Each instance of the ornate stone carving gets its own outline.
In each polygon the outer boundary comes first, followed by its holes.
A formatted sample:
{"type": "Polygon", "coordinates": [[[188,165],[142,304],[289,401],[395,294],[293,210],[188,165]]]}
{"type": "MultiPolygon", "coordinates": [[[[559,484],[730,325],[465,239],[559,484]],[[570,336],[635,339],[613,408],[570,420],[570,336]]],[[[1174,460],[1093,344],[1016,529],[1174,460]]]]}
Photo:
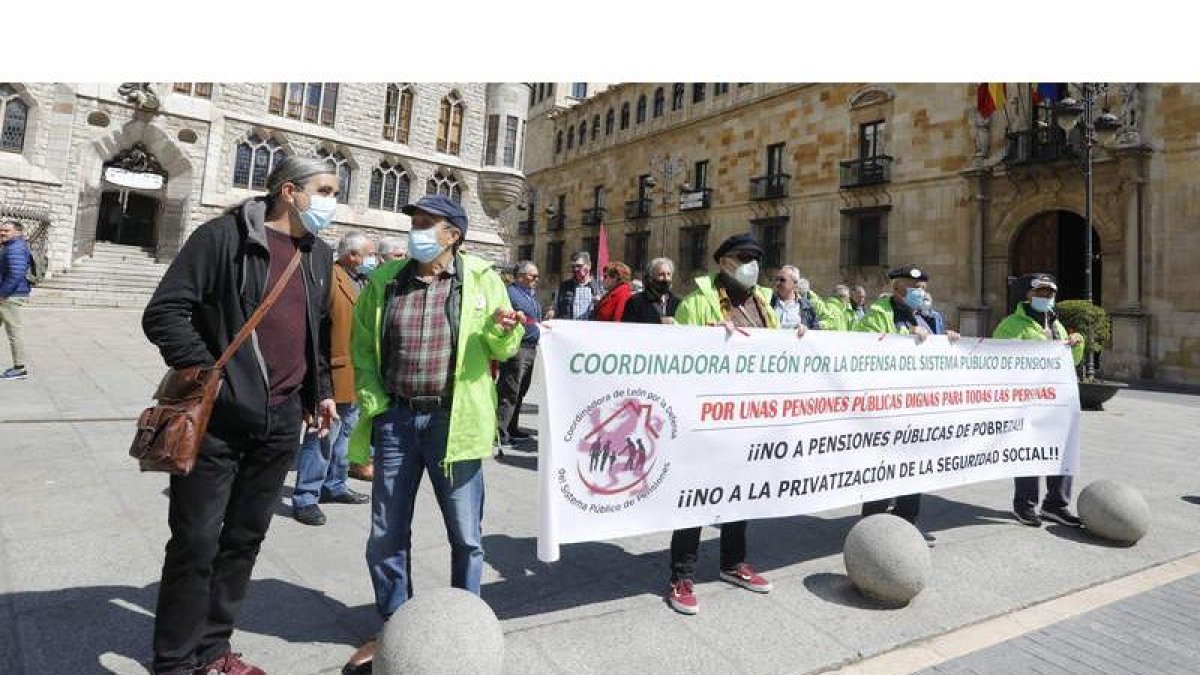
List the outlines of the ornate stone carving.
{"type": "Polygon", "coordinates": [[[122,83],[118,89],[118,93],[139,110],[150,111],[157,111],[160,106],[159,97],[153,90],[149,83],[122,83]]]}
{"type": "Polygon", "coordinates": [[[140,143],[136,143],[132,146],[122,151],[107,166],[120,168],[135,173],[153,173],[166,176],[167,172],[155,157],[140,143]]]}

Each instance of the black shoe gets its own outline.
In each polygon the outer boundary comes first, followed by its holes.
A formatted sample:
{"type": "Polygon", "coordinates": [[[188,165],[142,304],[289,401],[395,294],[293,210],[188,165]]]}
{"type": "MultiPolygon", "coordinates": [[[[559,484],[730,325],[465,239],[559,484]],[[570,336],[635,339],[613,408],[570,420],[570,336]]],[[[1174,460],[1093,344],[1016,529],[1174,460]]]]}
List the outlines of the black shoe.
{"type": "Polygon", "coordinates": [[[294,508],[294,518],[299,522],[306,525],[315,526],[320,526],[325,524],[326,518],[319,506],[313,504],[294,508]]]}
{"type": "Polygon", "coordinates": [[[519,431],[517,432],[512,432],[508,435],[512,441],[525,441],[530,440],[534,438],[534,434],[519,431]]]}
{"type": "Polygon", "coordinates": [[[1014,506],[1012,513],[1018,521],[1026,525],[1034,527],[1041,527],[1042,521],[1038,515],[1035,508],[1029,505],[1018,506],[1014,506]]]}
{"type": "Polygon", "coordinates": [[[346,492],[336,496],[332,496],[323,494],[319,499],[319,503],[332,503],[356,505],[361,504],[367,504],[370,500],[370,496],[347,488],[346,492]]]}
{"type": "Polygon", "coordinates": [[[1068,508],[1064,506],[1065,507],[1043,508],[1041,514],[1043,518],[1066,526],[1078,528],[1082,526],[1082,521],[1076,516],[1070,512],[1068,508]]]}

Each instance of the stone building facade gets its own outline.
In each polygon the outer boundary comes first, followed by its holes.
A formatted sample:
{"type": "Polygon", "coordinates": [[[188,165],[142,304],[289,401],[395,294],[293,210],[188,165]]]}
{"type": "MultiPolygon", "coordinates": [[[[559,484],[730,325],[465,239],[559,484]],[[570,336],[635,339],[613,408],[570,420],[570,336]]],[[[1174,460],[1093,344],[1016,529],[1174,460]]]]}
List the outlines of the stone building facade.
{"type": "MultiPolygon", "coordinates": [[[[606,227],[611,258],[638,265],[662,254],[676,260],[680,287],[712,267],[711,250],[729,234],[753,229],[767,247],[768,265],[795,264],[825,294],[838,282],[862,283],[871,294],[885,289],[887,268],[912,262],[929,270],[932,295],[951,325],[967,335],[987,335],[1011,307],[1009,276],[1045,270],[1061,277],[1061,298],[1083,297],[1085,198],[1076,136],[1060,132],[1029,84],[1009,84],[999,110],[986,119],[978,113],[976,84],[623,83],[609,86],[582,101],[535,103],[530,112],[525,169],[530,186],[521,203],[504,214],[514,259],[529,258],[540,264],[547,295],[564,275],[571,251],[597,248],[600,222],[606,227]]],[[[1093,164],[1094,292],[1114,320],[1114,346],[1102,359],[1107,375],[1200,385],[1200,298],[1193,290],[1200,281],[1199,192],[1194,183],[1200,157],[1200,85],[1110,84],[1102,100],[1122,121],[1116,143],[1097,150],[1093,164]]]]}
{"type": "Polygon", "coordinates": [[[523,188],[521,165],[530,88],[524,83],[126,83],[120,84],[0,83],[0,114],[4,121],[4,141],[0,150],[0,211],[32,223],[39,257],[51,276],[88,257],[97,239],[148,247],[159,261],[169,261],[196,226],[259,193],[267,171],[284,153],[326,157],[341,171],[345,193],[328,236],[331,240],[349,228],[380,234],[407,232],[410,220],[398,208],[434,190],[460,199],[471,219],[466,248],[491,260],[504,260],[506,250],[497,230],[496,215],[517,199],[523,188]]]}

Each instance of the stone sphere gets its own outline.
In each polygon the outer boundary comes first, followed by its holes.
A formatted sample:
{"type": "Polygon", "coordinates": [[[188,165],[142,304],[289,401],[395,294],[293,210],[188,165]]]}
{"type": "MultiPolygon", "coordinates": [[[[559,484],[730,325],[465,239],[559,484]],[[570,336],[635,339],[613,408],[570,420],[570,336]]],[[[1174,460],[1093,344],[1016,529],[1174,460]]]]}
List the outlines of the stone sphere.
{"type": "Polygon", "coordinates": [[[890,514],[875,514],[860,520],[849,532],[844,545],[844,563],[850,580],[864,595],[889,605],[904,606],[924,588],[931,572],[932,563],[928,545],[916,528],[906,520],[890,514]]]}
{"type": "Polygon", "coordinates": [[[453,588],[442,588],[420,592],[404,603],[385,624],[381,632],[372,672],[378,675],[458,675],[464,673],[479,675],[498,675],[502,672],[504,652],[504,637],[498,619],[490,607],[480,598],[464,590],[453,588]]]}
{"type": "Polygon", "coordinates": [[[1140,493],[1132,487],[1110,480],[1104,480],[1090,483],[1078,497],[1077,506],[1079,516],[1088,531],[1102,538],[1131,545],[1141,539],[1149,530],[1151,519],[1150,508],[1140,493]]]}

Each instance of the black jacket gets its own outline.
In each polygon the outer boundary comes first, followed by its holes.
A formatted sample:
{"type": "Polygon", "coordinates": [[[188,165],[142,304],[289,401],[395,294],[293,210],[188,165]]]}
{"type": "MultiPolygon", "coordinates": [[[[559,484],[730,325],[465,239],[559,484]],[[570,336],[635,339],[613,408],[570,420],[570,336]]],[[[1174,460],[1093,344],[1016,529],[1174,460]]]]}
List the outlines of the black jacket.
{"type": "MultiPolygon", "coordinates": [[[[555,314],[554,319],[573,319],[574,298],[576,289],[579,285],[572,276],[561,283],[554,296],[553,307],[555,314]]],[[[593,276],[588,283],[592,291],[592,302],[587,315],[581,318],[588,319],[593,318],[596,305],[604,294],[604,288],[600,281],[593,276]]]]}
{"type": "MultiPolygon", "coordinates": [[[[200,226],[188,239],[162,279],[143,314],[142,325],[147,338],[158,347],[167,365],[173,368],[213,364],[265,297],[270,259],[265,227],[266,203],[261,198],[250,200],[236,209],[200,226]]],[[[302,259],[296,274],[302,276],[307,297],[307,372],[300,392],[305,411],[314,412],[319,401],[332,396],[329,365],[329,299],[333,260],[333,250],[317,237],[309,236],[301,241],[302,259]]],[[[259,351],[257,336],[253,333],[226,365],[225,380],[210,422],[210,429],[248,433],[266,432],[269,388],[266,364],[259,351]]]]}
{"type": "Polygon", "coordinates": [[[655,298],[647,289],[634,295],[627,301],[621,321],[631,323],[645,323],[656,324],[661,323],[661,317],[673,317],[681,301],[679,297],[671,293],[667,295],[666,314],[660,313],[661,297],[655,298]]]}

